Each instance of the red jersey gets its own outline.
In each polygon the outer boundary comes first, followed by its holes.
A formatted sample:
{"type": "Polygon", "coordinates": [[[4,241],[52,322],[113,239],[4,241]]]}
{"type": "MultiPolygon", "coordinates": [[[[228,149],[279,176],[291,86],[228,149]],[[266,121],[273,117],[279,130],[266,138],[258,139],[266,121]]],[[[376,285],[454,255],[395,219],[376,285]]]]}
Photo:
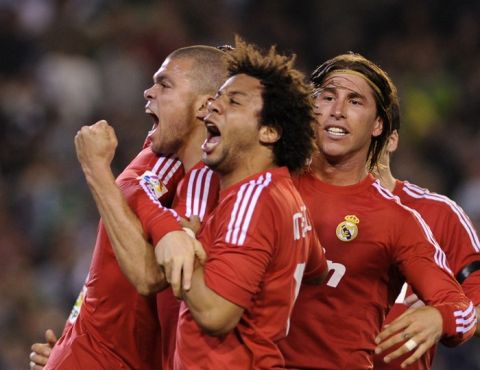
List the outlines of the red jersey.
{"type": "MultiPolygon", "coordinates": [[[[199,162],[191,169],[187,173],[178,185],[173,207],[180,217],[188,218],[194,215],[198,216],[202,221],[210,214],[217,204],[218,200],[219,186],[219,179],[217,174],[203,164],[203,162],[199,162]]],[[[163,370],[169,370],[173,369],[173,357],[175,349],[176,332],[180,305],[179,300],[176,299],[171,289],[167,288],[157,294],[157,302],[158,318],[160,323],[162,343],[163,370]]]]}
{"type": "MultiPolygon", "coordinates": [[[[480,261],[480,242],[474,227],[466,214],[454,201],[445,196],[434,193],[410,183],[397,180],[393,193],[398,196],[403,204],[418,211],[429,226],[435,238],[445,253],[452,272],[456,275],[466,266],[476,261],[480,261]]],[[[480,270],[472,274],[461,284],[465,293],[477,306],[480,302],[480,270]]],[[[389,323],[406,311],[408,307],[403,303],[406,297],[413,293],[411,287],[405,284],[393,307],[387,316],[385,324],[389,323]]],[[[412,370],[431,369],[436,347],[435,345],[418,361],[406,368],[412,370]]],[[[383,360],[389,351],[379,356],[375,355],[375,369],[381,369],[390,370],[401,369],[400,365],[408,356],[404,356],[386,365],[383,360]]]]}
{"type": "Polygon", "coordinates": [[[250,177],[222,191],[218,206],[204,224],[199,237],[207,252],[208,259],[204,266],[204,277],[206,285],[222,297],[244,308],[243,316],[233,331],[221,337],[213,337],[203,333],[191,315],[186,304],[181,303],[175,354],[175,369],[271,369],[284,367],[284,360],[276,344],[288,332],[290,313],[304,273],[306,278],[319,276],[327,267],[321,246],[311,226],[310,219],[303,202],[294,185],[286,168],[277,168],[250,177]]]}
{"type": "Polygon", "coordinates": [[[461,342],[473,335],[476,318],[473,305],[461,292],[461,288],[454,279],[446,263],[445,256],[433,238],[429,229],[416,212],[400,204],[397,198],[384,188],[370,175],[358,184],[340,187],[323,183],[309,173],[296,179],[298,189],[311,213],[315,229],[327,253],[329,272],[326,283],[319,286],[302,285],[292,316],[292,326],[288,337],[280,343],[289,369],[373,369],[374,340],[380,331],[386,314],[398,294],[405,279],[412,284],[419,295],[425,302],[438,308],[443,318],[444,337],[455,343],[461,342]]]}
{"type": "MultiPolygon", "coordinates": [[[[156,369],[160,368],[159,329],[154,295],[146,297],[137,293],[136,289],[126,278],[119,267],[105,228],[100,220],[97,239],[87,280],[78,306],[73,312],[70,323],[53,349],[45,369],[88,370],[107,369],[156,369]]],[[[160,237],[165,231],[165,225],[181,229],[173,215],[169,214],[162,223],[158,223],[160,216],[149,218],[161,209],[168,212],[163,206],[171,203],[176,185],[183,175],[183,167],[178,160],[170,156],[157,156],[148,148],[144,148],[116,180],[131,209],[137,214],[142,224],[146,235],[160,237]]]]}

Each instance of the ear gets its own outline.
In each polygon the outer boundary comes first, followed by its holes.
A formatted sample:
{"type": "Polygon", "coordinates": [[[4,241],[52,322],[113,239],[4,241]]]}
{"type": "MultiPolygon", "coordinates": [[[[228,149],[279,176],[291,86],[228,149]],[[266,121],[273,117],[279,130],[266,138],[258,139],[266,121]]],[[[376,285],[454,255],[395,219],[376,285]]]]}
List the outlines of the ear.
{"type": "Polygon", "coordinates": [[[383,130],[383,119],[379,116],[377,116],[377,117],[375,120],[372,132],[372,136],[375,137],[380,136],[383,130]]]}
{"type": "Polygon", "coordinates": [[[386,151],[389,153],[392,153],[396,151],[398,147],[399,137],[398,131],[396,130],[394,130],[389,137],[387,143],[386,147],[386,151]]]}
{"type": "Polygon", "coordinates": [[[200,120],[203,120],[206,115],[207,115],[208,111],[208,103],[212,97],[208,94],[204,94],[197,97],[194,104],[195,112],[195,117],[200,120]]]}
{"type": "Polygon", "coordinates": [[[260,143],[265,144],[272,144],[276,142],[280,139],[281,135],[281,134],[278,129],[275,128],[271,126],[261,126],[259,132],[259,139],[260,143]]]}

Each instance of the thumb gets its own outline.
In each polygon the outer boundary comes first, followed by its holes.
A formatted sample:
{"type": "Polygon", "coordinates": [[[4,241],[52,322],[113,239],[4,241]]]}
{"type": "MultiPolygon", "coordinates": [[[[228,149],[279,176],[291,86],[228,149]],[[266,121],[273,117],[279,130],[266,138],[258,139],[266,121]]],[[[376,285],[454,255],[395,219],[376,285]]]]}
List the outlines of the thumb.
{"type": "Polygon", "coordinates": [[[204,249],[202,244],[197,240],[194,240],[194,252],[196,257],[199,261],[202,266],[206,261],[207,259],[207,255],[204,249]]]}
{"type": "Polygon", "coordinates": [[[45,333],[45,338],[47,342],[50,346],[51,347],[53,347],[57,341],[57,337],[52,329],[47,329],[45,333]]]}
{"type": "Polygon", "coordinates": [[[190,219],[191,228],[192,228],[195,233],[196,234],[197,234],[201,227],[201,221],[199,216],[195,215],[193,215],[190,219]]]}

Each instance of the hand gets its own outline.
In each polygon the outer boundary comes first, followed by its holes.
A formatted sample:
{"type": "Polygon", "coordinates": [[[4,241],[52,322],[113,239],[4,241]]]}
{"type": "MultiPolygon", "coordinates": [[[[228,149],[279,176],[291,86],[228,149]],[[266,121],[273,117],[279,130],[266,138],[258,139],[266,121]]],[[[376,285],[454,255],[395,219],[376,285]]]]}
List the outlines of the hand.
{"type": "Polygon", "coordinates": [[[45,337],[46,343],[36,343],[31,346],[32,351],[29,356],[30,360],[30,370],[41,370],[47,362],[51,352],[51,350],[57,341],[57,338],[53,330],[49,329],[45,333],[45,337]]]}
{"type": "Polygon", "coordinates": [[[439,311],[430,305],[415,309],[410,309],[396,319],[391,323],[379,334],[375,340],[376,344],[375,353],[379,354],[398,343],[405,342],[400,348],[386,356],[383,360],[387,363],[395,359],[408,352],[413,351],[413,354],[404,361],[401,365],[402,369],[415,362],[431,347],[440,340],[443,328],[443,320],[439,311]]]}
{"type": "Polygon", "coordinates": [[[96,171],[93,169],[99,166],[109,167],[113,158],[118,142],[114,130],[104,119],[90,126],[83,126],[77,133],[74,140],[78,159],[84,171],[90,173],[96,171]]]}
{"type": "Polygon", "coordinates": [[[194,268],[195,255],[202,255],[197,244],[199,242],[183,231],[173,231],[166,234],[157,244],[155,248],[155,255],[158,264],[164,268],[166,280],[170,283],[174,294],[178,298],[182,298],[182,289],[188,291],[191,286],[191,280],[194,268]]]}

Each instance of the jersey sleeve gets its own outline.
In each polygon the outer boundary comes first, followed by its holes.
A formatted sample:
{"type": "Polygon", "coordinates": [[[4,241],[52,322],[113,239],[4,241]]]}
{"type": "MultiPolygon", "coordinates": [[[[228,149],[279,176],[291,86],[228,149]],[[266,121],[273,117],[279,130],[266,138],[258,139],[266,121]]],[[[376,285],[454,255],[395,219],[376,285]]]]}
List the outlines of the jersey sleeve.
{"type": "Polygon", "coordinates": [[[445,252],[453,273],[460,282],[465,293],[473,302],[476,305],[480,304],[480,271],[475,269],[477,265],[480,268],[480,244],[478,235],[469,218],[459,206],[450,200],[448,208],[443,212],[441,234],[437,236],[438,241],[442,248],[445,252]]]}
{"type": "Polygon", "coordinates": [[[251,303],[251,297],[259,291],[262,279],[274,253],[275,240],[274,223],[275,216],[266,195],[262,193],[256,202],[241,202],[242,193],[238,192],[235,205],[216,210],[227,216],[222,227],[218,228],[218,233],[214,236],[212,245],[208,247],[208,259],[204,267],[205,282],[208,287],[226,299],[244,308],[248,308],[251,303]]]}
{"type": "Polygon", "coordinates": [[[154,245],[166,234],[171,231],[182,230],[177,213],[173,210],[168,208],[171,204],[178,184],[183,176],[183,168],[178,160],[172,164],[165,161],[165,165],[155,169],[155,171],[147,170],[138,177],[129,179],[120,183],[119,187],[125,195],[130,207],[137,216],[141,223],[144,231],[150,242],[154,245]]]}
{"type": "Polygon", "coordinates": [[[474,334],[476,323],[476,315],[472,302],[465,296],[447,264],[445,255],[434,238],[432,232],[416,211],[406,212],[400,223],[402,231],[397,233],[399,239],[395,243],[396,247],[395,258],[401,272],[417,294],[423,301],[439,310],[443,319],[443,334],[442,341],[448,345],[457,345],[467,340],[474,334]]]}
{"type": "Polygon", "coordinates": [[[188,219],[193,216],[199,216],[201,223],[206,219],[216,206],[218,202],[219,186],[219,179],[216,173],[204,165],[197,165],[188,172],[177,188],[177,193],[174,202],[173,207],[180,216],[188,219]]]}
{"type": "Polygon", "coordinates": [[[321,244],[314,230],[312,230],[311,243],[309,250],[309,254],[304,273],[303,278],[306,282],[312,281],[317,279],[323,275],[328,268],[324,249],[321,244]]]}

